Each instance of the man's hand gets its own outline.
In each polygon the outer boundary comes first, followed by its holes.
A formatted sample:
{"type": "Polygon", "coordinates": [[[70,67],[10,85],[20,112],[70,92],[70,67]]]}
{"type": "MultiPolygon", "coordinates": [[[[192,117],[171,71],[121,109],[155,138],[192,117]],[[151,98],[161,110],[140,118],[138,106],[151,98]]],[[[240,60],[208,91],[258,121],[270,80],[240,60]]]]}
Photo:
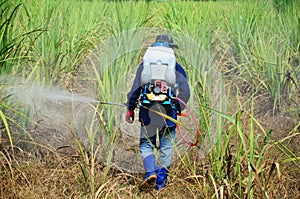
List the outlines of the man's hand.
{"type": "Polygon", "coordinates": [[[134,119],[134,111],[132,110],[128,110],[126,114],[126,116],[125,120],[129,123],[133,123],[134,119]]]}

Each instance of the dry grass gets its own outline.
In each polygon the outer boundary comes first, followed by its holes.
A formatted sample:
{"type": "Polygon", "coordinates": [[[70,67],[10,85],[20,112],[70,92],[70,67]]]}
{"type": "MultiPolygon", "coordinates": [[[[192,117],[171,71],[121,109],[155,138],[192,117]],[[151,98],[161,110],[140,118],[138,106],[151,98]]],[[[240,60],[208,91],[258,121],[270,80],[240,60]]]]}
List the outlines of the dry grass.
{"type": "MultiPolygon", "coordinates": [[[[247,185],[249,174],[249,164],[243,156],[238,163],[235,158],[237,144],[233,138],[225,158],[221,172],[224,176],[218,177],[214,176],[213,163],[209,156],[203,159],[200,158],[198,148],[192,148],[187,157],[175,161],[171,168],[168,185],[161,191],[142,192],[137,188],[143,177],[142,174],[126,173],[114,167],[108,167],[101,162],[96,160],[86,151],[80,152],[74,143],[70,143],[70,139],[67,139],[68,145],[60,146],[56,145],[55,148],[46,147],[47,141],[44,137],[35,137],[40,146],[31,147],[31,153],[24,151],[23,145],[15,140],[14,154],[9,143],[3,136],[5,132],[3,128],[0,146],[0,198],[11,198],[15,199],[22,198],[102,198],[194,198],[240,198],[238,194],[240,185],[246,196],[249,191],[247,185]],[[243,178],[239,179],[236,169],[236,164],[240,165],[243,178]]],[[[271,143],[263,155],[262,161],[253,173],[253,197],[258,198],[300,198],[300,177],[299,166],[292,162],[285,163],[281,161],[288,158],[271,143]]],[[[300,156],[299,139],[299,133],[298,122],[292,118],[280,112],[273,114],[268,96],[260,95],[255,102],[255,116],[265,130],[273,128],[272,139],[282,141],[295,155],[300,156]],[[288,135],[294,130],[295,136],[288,140],[288,135]]],[[[57,132],[52,133],[48,125],[47,129],[42,130],[45,137],[53,137],[57,132]]],[[[242,126],[247,127],[250,119],[246,114],[241,117],[242,126]]],[[[248,100],[245,92],[244,99],[241,95],[240,101],[248,100]]],[[[263,137],[258,141],[259,145],[263,145],[263,137]]],[[[246,134],[251,130],[247,128],[243,130],[246,134]]],[[[40,135],[37,131],[31,135],[40,135]]],[[[255,132],[259,132],[257,125],[255,132]]],[[[233,111],[238,107],[232,107],[233,111]]]]}
{"type": "MultiPolygon", "coordinates": [[[[191,150],[189,160],[190,164],[186,164],[185,160],[175,162],[171,169],[168,186],[161,191],[144,192],[140,192],[137,187],[143,177],[139,174],[134,174],[126,173],[114,168],[110,168],[108,174],[105,174],[106,166],[99,162],[92,163],[87,153],[84,160],[87,167],[88,175],[83,174],[83,167],[82,158],[76,149],[66,148],[64,152],[54,152],[43,150],[44,158],[36,158],[16,148],[14,156],[8,148],[2,147],[0,155],[0,188],[0,194],[1,198],[107,198],[215,198],[237,198],[234,194],[238,184],[238,180],[236,176],[228,171],[230,166],[223,170],[229,174],[221,180],[216,181],[211,177],[212,173],[211,166],[208,159],[199,159],[196,149],[191,150]]],[[[300,178],[299,169],[292,163],[282,164],[278,164],[277,160],[280,153],[274,148],[270,147],[267,151],[261,167],[256,172],[254,178],[255,198],[267,198],[261,188],[264,185],[269,198],[300,198],[300,178]]],[[[242,166],[244,175],[247,176],[247,162],[239,162],[242,166]]]]}

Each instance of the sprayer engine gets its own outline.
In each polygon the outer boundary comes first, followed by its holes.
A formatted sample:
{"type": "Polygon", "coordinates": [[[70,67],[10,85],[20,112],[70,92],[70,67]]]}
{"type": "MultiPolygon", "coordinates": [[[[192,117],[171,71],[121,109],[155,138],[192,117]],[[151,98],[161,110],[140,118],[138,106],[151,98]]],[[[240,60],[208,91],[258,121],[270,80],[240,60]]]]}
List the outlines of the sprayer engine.
{"type": "Polygon", "coordinates": [[[146,90],[146,97],[149,101],[153,101],[153,102],[157,101],[161,102],[167,100],[169,96],[169,90],[168,86],[166,82],[161,80],[156,80],[151,83],[148,83],[146,90]]]}
{"type": "Polygon", "coordinates": [[[153,93],[157,95],[160,94],[167,94],[168,91],[168,87],[166,82],[164,81],[159,80],[155,80],[154,83],[151,84],[150,89],[153,93]]]}

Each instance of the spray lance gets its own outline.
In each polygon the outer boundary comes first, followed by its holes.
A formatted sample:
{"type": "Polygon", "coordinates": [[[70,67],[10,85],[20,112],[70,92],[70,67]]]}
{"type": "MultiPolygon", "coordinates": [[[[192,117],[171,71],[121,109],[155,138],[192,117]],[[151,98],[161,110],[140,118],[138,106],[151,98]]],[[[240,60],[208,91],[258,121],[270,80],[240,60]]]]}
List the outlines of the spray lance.
{"type": "Polygon", "coordinates": [[[106,105],[112,105],[116,106],[127,107],[127,106],[124,102],[124,104],[109,102],[105,102],[99,101],[99,104],[103,105],[101,104],[106,105]]]}

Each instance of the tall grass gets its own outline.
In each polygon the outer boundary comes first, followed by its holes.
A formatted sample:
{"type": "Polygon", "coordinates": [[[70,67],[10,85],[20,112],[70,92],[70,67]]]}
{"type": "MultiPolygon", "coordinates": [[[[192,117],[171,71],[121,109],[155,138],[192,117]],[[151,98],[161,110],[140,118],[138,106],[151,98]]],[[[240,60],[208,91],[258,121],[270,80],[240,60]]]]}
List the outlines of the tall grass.
{"type": "Polygon", "coordinates": [[[241,78],[245,78],[245,81],[251,81],[253,85],[260,85],[272,95],[274,102],[274,109],[282,104],[289,99],[286,94],[287,89],[296,96],[298,92],[296,88],[291,90],[288,88],[294,88],[295,85],[289,81],[286,75],[291,71],[293,75],[293,79],[299,76],[298,63],[292,63],[288,60],[295,59],[299,47],[297,43],[299,33],[298,26],[297,2],[292,3],[288,11],[279,13],[275,10],[271,1],[258,2],[254,4],[250,1],[247,7],[241,7],[238,12],[224,13],[226,25],[226,29],[233,42],[232,53],[236,60],[237,66],[241,72],[241,78]],[[248,13],[243,15],[240,13],[248,13]],[[246,76],[251,77],[250,80],[246,76]]]}
{"type": "MultiPolygon", "coordinates": [[[[278,1],[265,0],[261,1],[155,2],[126,1],[117,2],[95,1],[66,1],[35,0],[26,3],[20,0],[14,2],[2,1],[0,5],[1,12],[0,25],[0,59],[1,75],[8,74],[21,77],[37,83],[58,85],[69,90],[90,95],[100,101],[124,103],[136,68],[146,47],[153,42],[155,35],[162,31],[171,33],[180,47],[176,52],[180,63],[186,68],[193,95],[189,103],[193,105],[202,132],[201,143],[208,141],[206,158],[202,159],[198,157],[199,147],[182,156],[170,177],[174,181],[186,187],[185,191],[195,198],[199,195],[209,198],[222,198],[226,197],[239,198],[271,197],[270,183],[274,172],[279,176],[282,166],[292,163],[299,169],[299,154],[291,149],[288,141],[298,136],[299,123],[292,129],[289,135],[279,141],[271,137],[277,129],[266,129],[256,115],[256,99],[266,93],[270,95],[273,115],[282,111],[299,119],[300,72],[299,61],[299,6],[296,0],[284,5],[284,9],[280,9],[278,1]],[[76,88],[75,83],[70,83],[70,87],[64,86],[64,80],[70,74],[76,81],[92,85],[94,89],[76,88]],[[279,151],[283,158],[265,159],[275,149],[279,151]],[[240,100],[245,95],[248,99],[240,100]]],[[[87,136],[89,144],[87,148],[74,131],[70,130],[76,142],[82,176],[83,186],[81,195],[94,198],[111,197],[115,194],[105,187],[110,185],[109,177],[112,157],[106,159],[107,166],[104,170],[100,185],[97,181],[97,168],[99,152],[99,137],[104,137],[108,148],[113,147],[119,135],[116,125],[116,109],[108,106],[94,107],[93,123],[85,123],[84,132],[87,136]]],[[[30,131],[29,125],[17,123],[19,116],[28,121],[26,109],[21,105],[10,102],[9,97],[1,96],[1,124],[12,148],[16,145],[13,134],[23,131],[30,131]]],[[[5,90],[5,84],[0,84],[0,91],[5,90]]]]}

